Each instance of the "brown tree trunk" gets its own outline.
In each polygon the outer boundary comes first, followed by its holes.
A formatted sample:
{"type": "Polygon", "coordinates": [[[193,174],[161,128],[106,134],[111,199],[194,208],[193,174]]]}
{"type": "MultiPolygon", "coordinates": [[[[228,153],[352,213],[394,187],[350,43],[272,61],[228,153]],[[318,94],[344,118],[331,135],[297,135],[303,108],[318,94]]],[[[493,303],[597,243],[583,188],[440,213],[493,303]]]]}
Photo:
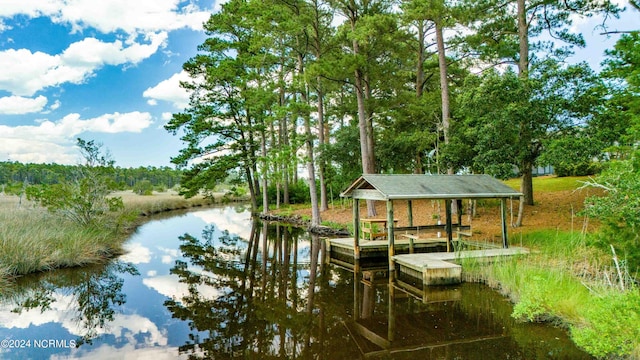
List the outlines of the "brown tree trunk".
{"type": "MultiPolygon", "coordinates": [[[[517,16],[519,43],[519,49],[518,74],[520,79],[527,79],[529,62],[528,26],[526,16],[526,0],[517,0],[517,16]]],[[[532,163],[528,161],[523,161],[520,171],[522,172],[521,187],[521,192],[525,195],[521,198],[517,217],[516,226],[521,226],[524,213],[524,204],[533,205],[534,203],[533,197],[532,176],[532,163]]]]}
{"type": "MultiPolygon", "coordinates": [[[[318,99],[317,103],[318,121],[318,129],[319,143],[321,149],[325,144],[326,140],[325,136],[324,113],[324,107],[323,94],[320,77],[317,77],[317,93],[318,99]]],[[[319,154],[320,159],[319,164],[320,195],[320,211],[324,211],[328,210],[328,206],[327,185],[325,179],[325,173],[326,165],[320,154],[319,154]]]]}
{"type": "MultiPolygon", "coordinates": [[[[373,161],[373,154],[369,154],[372,147],[369,143],[367,112],[366,109],[364,95],[364,77],[360,69],[355,69],[355,87],[358,112],[358,122],[360,142],[362,167],[363,169],[363,174],[370,174],[374,173],[373,161]]],[[[367,200],[367,212],[369,217],[377,216],[374,203],[372,200],[367,200]]],[[[359,43],[354,38],[353,43],[353,47],[354,57],[359,54],[359,43]]],[[[352,31],[355,31],[355,19],[351,20],[352,31]]]]}
{"type": "MultiPolygon", "coordinates": [[[[321,223],[316,184],[315,167],[313,145],[313,136],[311,130],[311,124],[309,111],[305,109],[303,115],[305,134],[305,138],[307,161],[307,169],[309,181],[309,187],[312,213],[311,226],[317,226],[321,223]]],[[[298,69],[299,75],[304,76],[304,61],[302,55],[298,54],[298,69]]],[[[300,91],[302,103],[309,105],[306,87],[300,91]]]]}

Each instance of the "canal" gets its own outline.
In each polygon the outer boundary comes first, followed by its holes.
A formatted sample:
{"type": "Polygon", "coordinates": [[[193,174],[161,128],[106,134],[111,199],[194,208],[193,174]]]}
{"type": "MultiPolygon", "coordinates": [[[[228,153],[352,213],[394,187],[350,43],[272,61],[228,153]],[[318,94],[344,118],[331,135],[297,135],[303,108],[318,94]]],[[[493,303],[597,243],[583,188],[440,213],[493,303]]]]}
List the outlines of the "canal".
{"type": "Polygon", "coordinates": [[[82,358],[99,359],[143,358],[156,360],[181,358],[250,359],[349,359],[366,358],[394,359],[590,359],[588,355],[574,346],[563,330],[544,324],[517,323],[511,317],[512,306],[504,297],[483,285],[469,284],[432,289],[422,297],[409,294],[391,286],[382,273],[356,273],[323,263],[323,241],[299,229],[254,221],[247,207],[238,205],[201,210],[150,221],[139,228],[126,243],[127,253],[107,264],[85,268],[60,270],[20,278],[13,287],[0,292],[0,359],[46,359],[82,358]]]}

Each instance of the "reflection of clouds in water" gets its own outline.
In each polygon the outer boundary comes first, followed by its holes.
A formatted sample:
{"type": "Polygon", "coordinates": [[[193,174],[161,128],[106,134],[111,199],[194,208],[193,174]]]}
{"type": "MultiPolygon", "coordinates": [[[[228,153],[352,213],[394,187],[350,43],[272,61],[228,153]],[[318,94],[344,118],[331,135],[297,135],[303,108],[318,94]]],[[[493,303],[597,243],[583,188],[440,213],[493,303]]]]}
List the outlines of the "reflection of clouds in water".
{"type": "MultiPolygon", "coordinates": [[[[85,335],[87,330],[82,326],[81,313],[77,310],[79,306],[73,296],[56,293],[51,296],[56,300],[51,304],[51,308],[43,311],[39,308],[23,311],[19,314],[10,311],[15,307],[7,304],[0,306],[0,324],[6,329],[25,329],[39,326],[49,323],[58,323],[63,328],[67,330],[69,334],[81,337],[85,335]]],[[[168,341],[167,334],[159,329],[150,319],[136,314],[127,315],[116,313],[112,321],[107,322],[103,328],[95,328],[96,335],[115,335],[117,343],[125,341],[136,347],[153,346],[166,346],[168,341]]],[[[67,340],[63,334],[56,334],[56,339],[67,340]]]]}
{"type": "Polygon", "coordinates": [[[199,218],[208,224],[215,224],[217,229],[224,231],[224,230],[228,230],[230,234],[234,234],[239,236],[244,239],[249,239],[251,232],[250,212],[246,211],[243,213],[238,214],[232,207],[226,207],[224,208],[219,208],[202,211],[194,212],[193,215],[199,218]]]}
{"type": "MultiPolygon", "coordinates": [[[[98,347],[89,349],[90,351],[84,352],[82,347],[73,351],[70,356],[77,359],[132,359],[166,360],[177,359],[186,359],[190,356],[187,354],[178,354],[178,347],[137,348],[135,344],[127,344],[117,348],[113,346],[104,344],[98,347]]],[[[55,355],[50,358],[51,360],[68,359],[67,355],[59,356],[55,355]]]]}
{"type": "Polygon", "coordinates": [[[118,258],[124,262],[127,262],[135,264],[149,263],[151,258],[151,253],[150,249],[137,242],[123,244],[124,249],[128,252],[118,258]]]}
{"type": "Polygon", "coordinates": [[[161,247],[157,248],[162,252],[166,254],[161,257],[161,262],[164,264],[173,264],[174,260],[180,256],[180,253],[178,249],[173,249],[161,247]]]}
{"type": "Polygon", "coordinates": [[[148,346],[166,346],[168,341],[166,331],[160,331],[156,325],[152,321],[145,317],[135,314],[127,315],[117,314],[112,322],[110,322],[106,328],[98,329],[98,334],[111,334],[118,338],[125,338],[129,344],[136,344],[139,348],[141,345],[148,346]],[[145,334],[143,341],[139,341],[140,337],[139,334],[145,334]]]}
{"type": "MultiPolygon", "coordinates": [[[[71,319],[79,314],[75,309],[73,302],[73,297],[68,295],[64,295],[56,293],[52,296],[55,301],[51,305],[51,310],[42,311],[38,308],[29,310],[24,310],[20,313],[11,312],[17,306],[9,304],[4,304],[0,306],[0,323],[2,327],[10,329],[14,328],[21,329],[25,329],[31,326],[38,326],[49,323],[62,323],[67,319],[71,319]]],[[[73,334],[78,333],[75,330],[73,334]]]]}
{"type": "Polygon", "coordinates": [[[173,249],[162,247],[158,247],[158,249],[166,254],[175,258],[179,256],[180,252],[178,249],[173,249]]]}
{"type": "MultiPolygon", "coordinates": [[[[143,284],[163,295],[178,301],[189,294],[189,287],[186,283],[181,283],[177,277],[173,275],[164,275],[161,276],[143,279],[143,284]]],[[[203,285],[197,285],[196,288],[201,298],[214,299],[218,297],[221,293],[221,291],[211,286],[203,285]]]]}

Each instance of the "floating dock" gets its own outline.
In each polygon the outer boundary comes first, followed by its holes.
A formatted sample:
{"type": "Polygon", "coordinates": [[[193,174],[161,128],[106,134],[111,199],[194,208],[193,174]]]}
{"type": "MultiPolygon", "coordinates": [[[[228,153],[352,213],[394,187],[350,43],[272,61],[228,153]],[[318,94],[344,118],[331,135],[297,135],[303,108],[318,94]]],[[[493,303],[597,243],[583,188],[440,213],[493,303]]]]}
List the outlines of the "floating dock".
{"type": "Polygon", "coordinates": [[[407,281],[410,283],[421,282],[422,286],[458,284],[462,282],[462,267],[459,263],[466,259],[477,259],[483,262],[492,261],[500,257],[527,254],[529,250],[519,247],[506,248],[475,250],[470,250],[454,252],[445,252],[414,254],[402,254],[393,256],[392,259],[396,266],[396,270],[400,279],[406,279],[407,276],[414,281],[407,281]]]}

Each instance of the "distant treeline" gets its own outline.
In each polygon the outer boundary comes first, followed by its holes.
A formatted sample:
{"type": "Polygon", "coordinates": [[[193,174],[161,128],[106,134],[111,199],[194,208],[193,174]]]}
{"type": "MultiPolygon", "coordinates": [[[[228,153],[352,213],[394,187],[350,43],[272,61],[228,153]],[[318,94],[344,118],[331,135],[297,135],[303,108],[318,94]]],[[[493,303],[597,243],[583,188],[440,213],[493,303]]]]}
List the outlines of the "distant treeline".
{"type": "MultiPolygon", "coordinates": [[[[5,191],[11,188],[27,185],[50,185],[60,183],[61,181],[72,180],[78,173],[78,165],[62,165],[53,163],[49,164],[40,164],[13,162],[0,162],[0,185],[5,185],[5,191]]],[[[180,183],[181,171],[168,167],[158,167],[146,166],[148,167],[129,168],[115,167],[103,169],[112,178],[114,187],[120,189],[132,189],[138,183],[143,181],[151,183],[153,187],[168,188],[172,188],[180,183]]]]}

